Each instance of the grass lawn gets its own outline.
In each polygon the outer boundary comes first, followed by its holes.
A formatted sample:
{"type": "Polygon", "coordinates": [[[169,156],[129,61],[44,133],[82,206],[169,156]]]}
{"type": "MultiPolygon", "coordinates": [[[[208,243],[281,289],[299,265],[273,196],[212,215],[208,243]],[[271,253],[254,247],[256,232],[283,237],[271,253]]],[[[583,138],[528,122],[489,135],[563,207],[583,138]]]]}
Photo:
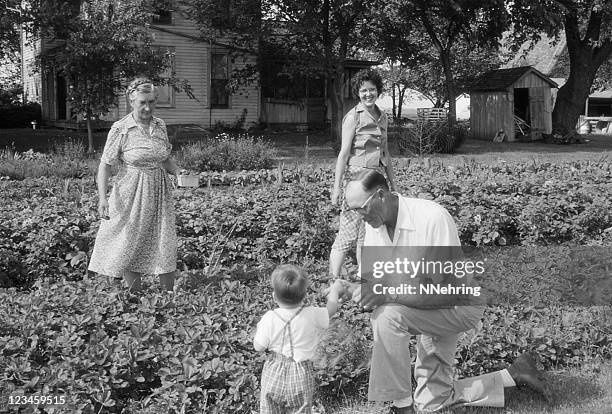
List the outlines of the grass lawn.
{"type": "MultiPolygon", "coordinates": [[[[612,157],[612,135],[589,135],[582,135],[584,143],[568,145],[547,144],[542,142],[523,143],[517,142],[510,143],[506,142],[498,143],[487,141],[468,139],[458,150],[455,154],[434,154],[422,158],[401,156],[394,141],[390,138],[390,151],[393,157],[397,159],[400,164],[415,162],[423,162],[425,158],[434,163],[442,163],[446,165],[461,164],[468,162],[489,163],[504,160],[508,162],[516,161],[533,160],[537,162],[558,162],[585,159],[598,160],[604,157],[612,157]]],[[[305,160],[307,154],[309,162],[317,164],[326,164],[335,160],[336,156],[329,142],[327,135],[321,132],[301,133],[287,131],[283,133],[272,133],[264,136],[273,142],[278,149],[280,159],[287,161],[305,160]]]]}
{"type": "MultiPolygon", "coordinates": [[[[580,144],[564,145],[547,144],[539,142],[527,143],[495,143],[490,141],[468,140],[458,150],[455,154],[437,154],[426,157],[432,162],[441,162],[445,164],[454,164],[474,161],[484,163],[502,160],[509,161],[530,160],[543,161],[568,161],[580,159],[599,159],[612,156],[612,135],[589,135],[582,135],[584,143],[580,144]]],[[[265,131],[257,135],[272,142],[278,150],[279,159],[283,161],[305,161],[317,164],[332,162],[336,157],[326,132],[320,131],[300,132],[288,131],[265,131]]],[[[69,140],[87,142],[87,132],[56,129],[41,129],[35,130],[24,128],[22,129],[0,129],[0,150],[14,144],[18,151],[25,151],[31,148],[38,151],[44,151],[51,147],[53,143],[69,140]]],[[[204,138],[208,133],[193,127],[181,127],[170,125],[168,129],[169,135],[175,145],[204,138]]],[[[390,138],[390,150],[393,156],[399,159],[400,163],[414,162],[421,159],[417,157],[400,157],[395,142],[390,138]]],[[[94,145],[97,150],[102,150],[108,131],[95,131],[94,136],[94,145]]]]}
{"type": "MultiPolygon", "coordinates": [[[[26,128],[20,129],[0,129],[0,149],[14,145],[18,151],[26,151],[31,148],[37,151],[43,152],[51,148],[54,143],[70,140],[87,143],[87,132],[51,128],[34,130],[26,128]]],[[[171,140],[176,140],[180,142],[185,142],[200,139],[207,134],[199,129],[185,127],[177,128],[177,126],[168,126],[168,134],[171,140]]],[[[102,149],[107,138],[108,131],[94,131],[93,135],[94,147],[98,150],[102,149]]]]}
{"type": "MultiPolygon", "coordinates": [[[[600,364],[593,363],[580,367],[559,371],[549,372],[549,382],[553,391],[553,403],[549,405],[537,395],[528,390],[511,389],[506,392],[506,407],[502,408],[478,407],[470,407],[458,408],[451,412],[462,414],[539,414],[543,413],[558,414],[612,414],[612,363],[608,362],[600,364]]],[[[381,414],[386,413],[388,409],[387,405],[360,402],[349,396],[343,396],[341,402],[334,406],[329,403],[325,414],[381,414]]]]}

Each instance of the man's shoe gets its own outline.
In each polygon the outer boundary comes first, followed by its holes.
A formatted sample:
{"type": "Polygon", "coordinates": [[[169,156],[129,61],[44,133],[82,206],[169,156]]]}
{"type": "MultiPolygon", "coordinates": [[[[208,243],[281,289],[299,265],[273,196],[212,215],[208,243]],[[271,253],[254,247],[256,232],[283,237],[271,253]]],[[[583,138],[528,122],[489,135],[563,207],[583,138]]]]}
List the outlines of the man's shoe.
{"type": "Polygon", "coordinates": [[[391,405],[388,414],[414,414],[415,412],[412,407],[413,406],[403,407],[398,407],[391,405]]]}
{"type": "Polygon", "coordinates": [[[550,392],[545,381],[546,380],[544,371],[538,370],[537,368],[535,359],[528,353],[523,353],[508,367],[508,371],[518,386],[524,385],[539,393],[548,401],[550,400],[550,392]]]}

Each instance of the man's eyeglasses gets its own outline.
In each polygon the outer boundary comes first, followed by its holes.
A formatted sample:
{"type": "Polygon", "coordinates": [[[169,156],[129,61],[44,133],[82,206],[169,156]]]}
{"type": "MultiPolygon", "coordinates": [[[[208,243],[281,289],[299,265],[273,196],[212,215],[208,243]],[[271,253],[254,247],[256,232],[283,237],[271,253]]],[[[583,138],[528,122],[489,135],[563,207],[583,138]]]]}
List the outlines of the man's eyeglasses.
{"type": "Polygon", "coordinates": [[[379,191],[376,191],[370,195],[367,200],[363,203],[361,207],[357,208],[354,208],[353,210],[359,213],[364,215],[367,214],[368,210],[368,205],[373,198],[378,192],[379,191]]]}

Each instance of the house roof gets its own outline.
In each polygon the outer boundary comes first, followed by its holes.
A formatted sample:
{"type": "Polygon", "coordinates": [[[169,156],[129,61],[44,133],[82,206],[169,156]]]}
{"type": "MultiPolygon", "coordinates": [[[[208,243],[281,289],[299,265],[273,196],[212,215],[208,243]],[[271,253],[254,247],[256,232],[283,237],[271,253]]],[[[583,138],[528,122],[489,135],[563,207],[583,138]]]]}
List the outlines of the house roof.
{"type": "Polygon", "coordinates": [[[509,61],[503,68],[526,66],[531,66],[542,73],[551,76],[555,73],[558,77],[561,72],[566,72],[557,66],[560,64],[564,66],[564,63],[559,61],[563,54],[567,54],[566,42],[565,35],[562,31],[557,38],[548,37],[545,33],[540,33],[540,39],[534,43],[527,41],[522,45],[518,51],[514,53],[514,58],[509,61]]]}
{"type": "Polygon", "coordinates": [[[532,73],[543,79],[553,87],[557,87],[557,84],[548,77],[531,66],[522,66],[513,68],[499,69],[486,72],[479,77],[472,83],[468,89],[471,91],[503,91],[507,89],[528,73],[532,73]]]}
{"type": "Polygon", "coordinates": [[[589,95],[589,99],[612,99],[612,90],[605,90],[601,91],[595,92],[589,95]]]}

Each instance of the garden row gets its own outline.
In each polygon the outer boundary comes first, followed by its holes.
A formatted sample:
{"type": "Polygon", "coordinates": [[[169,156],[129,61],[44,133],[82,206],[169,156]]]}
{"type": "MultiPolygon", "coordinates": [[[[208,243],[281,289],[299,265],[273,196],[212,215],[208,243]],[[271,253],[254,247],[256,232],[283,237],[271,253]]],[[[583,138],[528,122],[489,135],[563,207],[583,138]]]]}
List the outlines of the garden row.
{"type": "MultiPolygon", "coordinates": [[[[566,242],[584,245],[606,245],[612,240],[612,170],[609,162],[554,165],[471,165],[398,168],[397,173],[400,191],[404,194],[433,199],[445,206],[456,220],[462,244],[478,246],[509,246],[552,245],[566,242]]],[[[275,183],[246,187],[180,189],[175,192],[181,268],[196,269],[217,264],[318,260],[327,258],[337,227],[338,208],[330,205],[331,169],[304,169],[282,174],[290,183],[275,183]]],[[[37,179],[33,180],[0,182],[3,202],[0,212],[0,284],[26,286],[39,277],[57,277],[62,274],[77,279],[85,272],[88,255],[92,249],[98,223],[96,214],[97,200],[93,183],[88,180],[37,179]]]]}
{"type": "MultiPolygon", "coordinates": [[[[7,385],[0,390],[0,402],[12,395],[67,395],[68,406],[45,409],[49,412],[248,413],[257,406],[260,373],[265,356],[254,352],[250,341],[258,318],[273,306],[267,276],[277,262],[295,262],[306,266],[313,280],[308,300],[322,304],[321,288],[327,284],[326,260],[335,232],[338,209],[329,204],[332,169],[304,168],[277,172],[283,179],[257,185],[185,189],[175,191],[181,274],[177,294],[158,293],[148,285],[141,299],[128,295],[117,283],[101,278],[83,278],[97,228],[95,189],[90,180],[44,179],[0,182],[0,282],[29,290],[0,289],[0,382],[7,385]]],[[[574,307],[575,303],[609,303],[604,293],[612,291],[606,271],[611,265],[611,165],[608,161],[552,165],[535,163],[422,167],[417,164],[397,169],[401,193],[434,199],[446,206],[457,221],[463,243],[488,248],[477,252],[492,258],[484,283],[490,294],[482,332],[462,338],[456,356],[459,376],[474,375],[499,369],[525,350],[535,351],[546,367],[566,366],[612,356],[612,314],[609,306],[574,307]]],[[[347,303],[333,323],[319,349],[316,365],[321,398],[365,386],[372,335],[367,314],[347,303]]]]}
{"type": "MultiPolygon", "coordinates": [[[[273,306],[267,276],[269,268],[248,273],[221,272],[214,278],[200,278],[198,288],[179,290],[177,294],[159,293],[149,287],[138,300],[119,287],[99,278],[73,282],[39,283],[29,294],[0,289],[0,380],[3,384],[0,401],[6,401],[8,395],[66,395],[67,406],[47,408],[47,412],[95,413],[99,412],[158,413],[250,413],[258,404],[260,375],[265,355],[253,352],[252,337],[258,318],[273,306]]],[[[612,314],[609,307],[537,307],[524,298],[519,304],[490,306],[486,310],[482,331],[462,337],[456,356],[458,376],[475,375],[503,368],[523,351],[536,351],[546,368],[567,366],[612,356],[612,314]]],[[[324,337],[315,361],[320,400],[346,391],[367,388],[367,373],[372,334],[368,320],[370,316],[351,303],[344,305],[324,337]]],[[[319,276],[324,273],[325,263],[308,266],[313,279],[308,301],[322,305],[320,290],[327,282],[319,276]]],[[[498,286],[500,290],[513,287],[508,283],[498,286]]]]}

